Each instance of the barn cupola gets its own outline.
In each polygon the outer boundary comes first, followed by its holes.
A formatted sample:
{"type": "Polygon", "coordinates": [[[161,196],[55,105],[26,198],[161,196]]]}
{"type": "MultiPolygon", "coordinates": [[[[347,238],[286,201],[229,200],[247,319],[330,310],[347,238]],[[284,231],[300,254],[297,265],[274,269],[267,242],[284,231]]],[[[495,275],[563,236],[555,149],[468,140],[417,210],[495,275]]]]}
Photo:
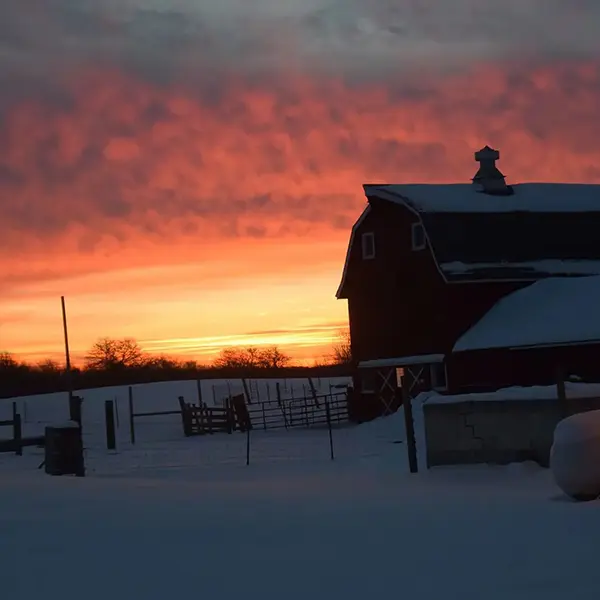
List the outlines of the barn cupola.
{"type": "Polygon", "coordinates": [[[495,164],[500,157],[499,151],[492,148],[486,145],[486,146],[474,154],[476,162],[480,163],[479,169],[472,180],[478,191],[493,195],[509,195],[513,193],[512,187],[506,185],[505,177],[495,164]]]}

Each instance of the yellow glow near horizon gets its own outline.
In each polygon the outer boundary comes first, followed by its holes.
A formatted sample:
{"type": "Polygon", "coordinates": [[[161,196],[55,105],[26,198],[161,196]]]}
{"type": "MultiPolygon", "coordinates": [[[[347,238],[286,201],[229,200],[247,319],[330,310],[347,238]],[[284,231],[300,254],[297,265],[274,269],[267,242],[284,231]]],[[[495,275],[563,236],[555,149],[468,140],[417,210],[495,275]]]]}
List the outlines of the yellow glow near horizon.
{"type": "MultiPolygon", "coordinates": [[[[134,337],[147,352],[197,360],[209,364],[225,347],[275,345],[292,356],[294,364],[311,364],[328,353],[339,331],[347,325],[346,303],[333,298],[340,276],[339,247],[334,249],[334,259],[326,259],[333,245],[325,242],[320,249],[325,252],[322,262],[309,268],[290,262],[289,272],[271,272],[267,269],[244,270],[244,260],[235,258],[225,261],[214,275],[206,278],[206,265],[194,263],[79,275],[53,281],[29,283],[15,290],[12,298],[1,300],[0,348],[31,362],[51,358],[62,362],[64,358],[60,301],[61,292],[66,294],[70,343],[73,362],[79,363],[95,340],[101,337],[117,338],[134,337]]],[[[272,255],[276,251],[298,261],[299,246],[260,243],[249,252],[252,262],[272,255]]]]}

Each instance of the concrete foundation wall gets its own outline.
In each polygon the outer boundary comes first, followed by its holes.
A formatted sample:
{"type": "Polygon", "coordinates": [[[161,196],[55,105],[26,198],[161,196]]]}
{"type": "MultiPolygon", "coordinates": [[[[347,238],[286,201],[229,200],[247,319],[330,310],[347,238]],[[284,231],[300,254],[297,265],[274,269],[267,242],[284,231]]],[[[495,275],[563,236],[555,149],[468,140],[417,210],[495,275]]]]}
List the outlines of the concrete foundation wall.
{"type": "MultiPolygon", "coordinates": [[[[533,460],[544,466],[548,466],[554,430],[561,417],[558,401],[554,398],[545,400],[497,400],[431,403],[423,404],[428,467],[446,465],[488,463],[504,464],[533,460]]],[[[600,398],[576,398],[567,400],[570,414],[600,409],[600,398]]]]}

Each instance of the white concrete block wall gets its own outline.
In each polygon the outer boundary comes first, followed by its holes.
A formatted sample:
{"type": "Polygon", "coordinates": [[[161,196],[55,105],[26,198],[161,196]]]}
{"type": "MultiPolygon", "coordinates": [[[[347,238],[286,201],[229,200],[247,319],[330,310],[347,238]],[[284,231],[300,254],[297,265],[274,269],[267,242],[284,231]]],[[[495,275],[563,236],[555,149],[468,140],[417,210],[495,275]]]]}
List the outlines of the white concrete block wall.
{"type": "MultiPolygon", "coordinates": [[[[461,464],[495,462],[505,463],[517,460],[536,460],[547,466],[554,428],[562,416],[556,399],[539,400],[518,400],[425,404],[424,409],[427,455],[428,465],[461,464]]],[[[576,399],[568,400],[571,413],[600,408],[600,399],[576,399]]]]}

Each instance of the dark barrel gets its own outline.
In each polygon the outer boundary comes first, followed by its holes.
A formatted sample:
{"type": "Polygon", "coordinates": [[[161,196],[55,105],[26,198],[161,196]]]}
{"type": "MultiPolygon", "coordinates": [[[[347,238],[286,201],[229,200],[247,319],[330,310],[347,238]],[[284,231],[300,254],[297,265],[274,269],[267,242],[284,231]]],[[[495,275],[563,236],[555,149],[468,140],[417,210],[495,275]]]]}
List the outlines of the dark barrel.
{"type": "Polygon", "coordinates": [[[57,476],[71,474],[83,477],[85,473],[81,432],[78,424],[73,423],[62,426],[47,426],[45,429],[45,473],[57,476]]]}

